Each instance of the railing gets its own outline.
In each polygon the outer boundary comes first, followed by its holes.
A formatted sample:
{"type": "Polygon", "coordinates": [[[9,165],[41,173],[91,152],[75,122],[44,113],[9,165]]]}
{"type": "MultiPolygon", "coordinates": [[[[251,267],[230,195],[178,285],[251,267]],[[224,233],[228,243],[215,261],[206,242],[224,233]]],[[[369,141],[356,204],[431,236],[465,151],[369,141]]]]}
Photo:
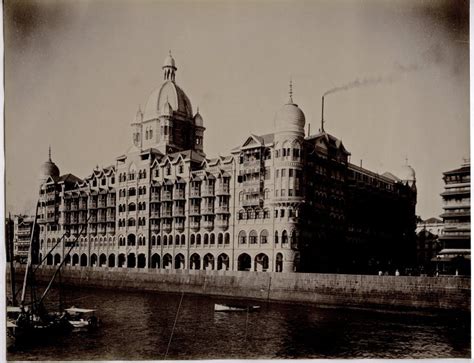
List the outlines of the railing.
{"type": "Polygon", "coordinates": [[[173,216],[176,217],[183,217],[185,214],[184,208],[175,208],[173,211],[173,216]]]}
{"type": "Polygon", "coordinates": [[[204,207],[206,208],[201,208],[201,214],[205,215],[208,214],[208,215],[211,214],[215,214],[214,212],[214,208],[208,207],[204,207]]]}
{"type": "Polygon", "coordinates": [[[177,199],[182,200],[180,199],[185,199],[185,194],[184,190],[175,190],[173,194],[173,199],[177,199]]]}
{"type": "Polygon", "coordinates": [[[151,202],[154,203],[160,202],[160,196],[156,194],[153,194],[150,199],[151,202]]]}
{"type": "Polygon", "coordinates": [[[223,186],[218,186],[216,189],[216,195],[228,195],[230,192],[230,187],[227,185],[223,186]]]}
{"type": "Polygon", "coordinates": [[[161,215],[161,217],[167,218],[171,218],[172,216],[172,210],[170,209],[168,210],[162,210],[161,215]]]}
{"type": "Polygon", "coordinates": [[[191,189],[190,192],[190,197],[193,198],[200,198],[201,196],[200,190],[198,189],[191,189]]]}
{"type": "Polygon", "coordinates": [[[191,222],[190,223],[190,228],[194,230],[195,231],[200,229],[200,222],[193,221],[191,222]]]}
{"type": "Polygon", "coordinates": [[[150,214],[150,218],[160,218],[160,212],[158,211],[151,211],[150,214]]]}
{"type": "Polygon", "coordinates": [[[250,199],[242,201],[242,205],[245,206],[260,206],[258,205],[263,204],[263,200],[259,198],[254,198],[256,199],[250,199]]]}
{"type": "Polygon", "coordinates": [[[206,188],[202,190],[202,192],[201,196],[204,197],[214,197],[215,193],[214,194],[214,190],[213,188],[211,189],[206,188]]]}
{"type": "Polygon", "coordinates": [[[194,216],[202,214],[200,212],[200,208],[191,208],[189,213],[190,213],[191,216],[195,215],[194,216]]]}
{"type": "Polygon", "coordinates": [[[214,228],[214,221],[203,221],[202,223],[202,227],[206,229],[211,230],[214,228]]]}
{"type": "Polygon", "coordinates": [[[225,214],[229,213],[229,206],[227,205],[220,205],[222,206],[217,206],[216,209],[216,214],[225,214]]]}
{"type": "Polygon", "coordinates": [[[217,220],[215,223],[217,228],[223,229],[224,230],[228,228],[229,226],[229,221],[227,220],[217,220]]]}
{"type": "Polygon", "coordinates": [[[162,192],[161,200],[164,201],[171,201],[172,199],[172,193],[170,192],[162,192]]]}

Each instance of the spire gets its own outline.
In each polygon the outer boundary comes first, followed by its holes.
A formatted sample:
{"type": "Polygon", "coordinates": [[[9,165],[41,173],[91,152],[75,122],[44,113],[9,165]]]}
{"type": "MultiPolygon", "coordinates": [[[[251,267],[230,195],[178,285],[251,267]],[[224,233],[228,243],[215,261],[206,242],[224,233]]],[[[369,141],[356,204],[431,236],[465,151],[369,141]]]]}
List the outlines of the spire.
{"type": "Polygon", "coordinates": [[[288,103],[291,104],[293,104],[293,89],[292,80],[290,77],[289,90],[289,99],[288,103]]]}
{"type": "Polygon", "coordinates": [[[50,161],[52,161],[51,156],[51,147],[49,144],[49,148],[48,159],[50,161]]]}

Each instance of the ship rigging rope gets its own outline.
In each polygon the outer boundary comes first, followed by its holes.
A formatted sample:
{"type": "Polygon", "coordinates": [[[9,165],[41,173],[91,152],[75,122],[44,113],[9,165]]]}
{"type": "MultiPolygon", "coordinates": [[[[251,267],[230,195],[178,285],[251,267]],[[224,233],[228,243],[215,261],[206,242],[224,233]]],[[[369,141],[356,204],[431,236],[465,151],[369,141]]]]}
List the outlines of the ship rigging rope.
{"type": "MultiPolygon", "coordinates": [[[[61,241],[69,232],[65,232],[58,240],[55,245],[51,248],[41,260],[38,265],[34,270],[33,272],[34,274],[37,270],[47,258],[47,256],[52,255],[51,253],[58,245],[61,241]]],[[[92,215],[89,215],[89,216],[86,221],[86,222],[82,227],[76,238],[73,242],[74,242],[72,246],[73,247],[75,247],[75,241],[76,243],[79,237],[82,233],[84,229],[92,215]]],[[[73,248],[71,248],[65,257],[68,256],[72,249],[73,248]]]]}
{"type": "MultiPolygon", "coordinates": [[[[53,283],[55,278],[64,264],[66,260],[66,257],[70,255],[70,253],[75,246],[75,242],[76,243],[84,228],[85,224],[81,229],[81,230],[73,242],[74,242],[69,249],[53,275],[47,287],[44,292],[39,301],[40,305],[44,299],[49,291],[53,283]]],[[[88,221],[91,216],[89,216],[87,220],[88,221]]]]}
{"type": "Polygon", "coordinates": [[[180,309],[184,295],[184,290],[181,295],[181,297],[176,314],[170,337],[167,347],[166,352],[164,358],[165,360],[167,357],[168,353],[172,340],[178,317],[180,309]]]}

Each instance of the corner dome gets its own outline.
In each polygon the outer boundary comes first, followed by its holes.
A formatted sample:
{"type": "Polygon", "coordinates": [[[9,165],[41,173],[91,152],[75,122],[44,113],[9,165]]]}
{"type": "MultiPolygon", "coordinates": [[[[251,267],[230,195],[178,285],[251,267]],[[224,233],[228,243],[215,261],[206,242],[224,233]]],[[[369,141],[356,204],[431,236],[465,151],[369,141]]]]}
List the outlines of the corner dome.
{"type": "Polygon", "coordinates": [[[51,160],[51,147],[49,150],[49,156],[48,160],[41,165],[40,170],[40,180],[44,182],[46,180],[50,177],[59,177],[60,173],[59,169],[55,163],[51,160]]]}
{"type": "Polygon", "coordinates": [[[204,123],[203,119],[198,110],[196,114],[194,117],[194,122],[195,126],[202,127],[203,127],[204,123]]]}
{"type": "Polygon", "coordinates": [[[149,97],[144,110],[143,121],[146,121],[158,118],[160,115],[165,114],[164,106],[168,103],[175,112],[187,118],[192,119],[193,117],[191,102],[183,90],[172,81],[165,81],[162,86],[154,90],[149,97]]]}
{"type": "Polygon", "coordinates": [[[399,178],[403,181],[416,181],[416,175],[415,171],[410,165],[406,164],[404,165],[403,165],[398,174],[399,178]]]}
{"type": "Polygon", "coordinates": [[[304,131],[305,123],[305,116],[302,110],[294,103],[290,102],[282,106],[276,115],[275,120],[275,125],[277,130],[287,130],[304,131]]]}

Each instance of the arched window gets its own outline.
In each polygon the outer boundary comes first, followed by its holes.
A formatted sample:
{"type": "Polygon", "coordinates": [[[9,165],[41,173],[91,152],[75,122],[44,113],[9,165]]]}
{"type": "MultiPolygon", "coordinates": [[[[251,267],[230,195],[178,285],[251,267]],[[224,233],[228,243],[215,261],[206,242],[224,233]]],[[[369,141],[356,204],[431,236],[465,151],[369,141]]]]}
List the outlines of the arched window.
{"type": "Polygon", "coordinates": [[[209,241],[209,236],[206,232],[206,234],[204,234],[204,245],[208,245],[209,241]]]}
{"type": "Polygon", "coordinates": [[[181,245],[185,245],[185,236],[183,233],[181,236],[181,245]]]}
{"type": "Polygon", "coordinates": [[[156,237],[153,235],[151,238],[151,245],[154,246],[156,245],[156,237]]]}
{"type": "Polygon", "coordinates": [[[249,243],[252,244],[256,244],[257,242],[257,232],[255,230],[251,230],[249,234],[249,243]]]}
{"type": "Polygon", "coordinates": [[[190,237],[190,244],[193,245],[195,244],[195,236],[193,233],[190,237]]]}
{"type": "Polygon", "coordinates": [[[238,237],[239,244],[245,244],[246,242],[246,232],[244,231],[240,231],[238,237]]]}
{"type": "Polygon", "coordinates": [[[201,235],[199,234],[197,234],[196,239],[196,245],[201,245],[201,235]]]}
{"type": "Polygon", "coordinates": [[[226,244],[230,244],[230,235],[229,233],[225,233],[224,239],[224,243],[226,244]]]}
{"type": "Polygon", "coordinates": [[[157,239],[157,246],[160,246],[161,244],[161,238],[158,234],[157,239]]]}
{"type": "Polygon", "coordinates": [[[285,229],[282,233],[282,244],[288,243],[288,235],[285,229]]]}
{"type": "Polygon", "coordinates": [[[261,231],[260,236],[260,243],[263,244],[267,244],[268,242],[268,231],[265,229],[261,231]]]}
{"type": "Polygon", "coordinates": [[[213,245],[215,244],[215,237],[214,233],[211,233],[210,236],[210,244],[213,245]]]}
{"type": "Polygon", "coordinates": [[[219,245],[223,244],[223,235],[224,234],[220,233],[218,235],[218,243],[219,245]]]}
{"type": "Polygon", "coordinates": [[[166,245],[164,246],[168,245],[168,239],[166,234],[164,237],[163,235],[163,245],[166,245]]]}
{"type": "Polygon", "coordinates": [[[277,244],[279,243],[278,231],[275,231],[274,239],[274,243],[277,244]]]}

